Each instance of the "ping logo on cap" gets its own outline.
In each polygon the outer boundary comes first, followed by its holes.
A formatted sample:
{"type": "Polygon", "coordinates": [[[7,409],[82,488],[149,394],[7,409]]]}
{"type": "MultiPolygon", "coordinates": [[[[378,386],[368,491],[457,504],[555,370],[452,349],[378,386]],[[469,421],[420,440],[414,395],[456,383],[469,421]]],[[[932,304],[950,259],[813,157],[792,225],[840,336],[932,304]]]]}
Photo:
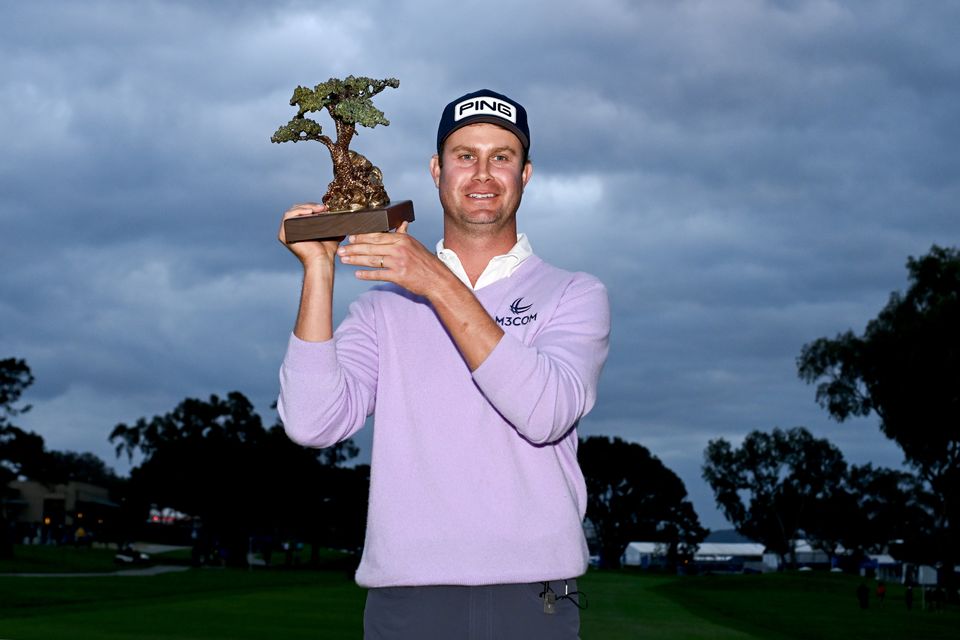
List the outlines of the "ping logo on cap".
{"type": "Polygon", "coordinates": [[[487,115],[495,116],[507,120],[512,123],[516,124],[516,111],[513,105],[503,100],[492,97],[479,97],[464,100],[456,104],[454,108],[454,121],[458,121],[472,116],[487,115]]]}

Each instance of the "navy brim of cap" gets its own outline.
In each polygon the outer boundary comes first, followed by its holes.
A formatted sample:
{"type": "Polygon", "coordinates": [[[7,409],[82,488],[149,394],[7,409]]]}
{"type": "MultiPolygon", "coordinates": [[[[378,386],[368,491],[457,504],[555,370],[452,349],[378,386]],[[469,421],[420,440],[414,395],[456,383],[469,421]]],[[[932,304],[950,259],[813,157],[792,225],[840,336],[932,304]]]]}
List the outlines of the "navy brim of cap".
{"type": "Polygon", "coordinates": [[[443,144],[448,137],[458,129],[474,124],[483,123],[493,124],[505,129],[516,135],[525,151],[529,151],[529,141],[520,129],[503,118],[495,116],[478,115],[471,116],[455,124],[438,145],[438,153],[441,152],[443,144]]]}

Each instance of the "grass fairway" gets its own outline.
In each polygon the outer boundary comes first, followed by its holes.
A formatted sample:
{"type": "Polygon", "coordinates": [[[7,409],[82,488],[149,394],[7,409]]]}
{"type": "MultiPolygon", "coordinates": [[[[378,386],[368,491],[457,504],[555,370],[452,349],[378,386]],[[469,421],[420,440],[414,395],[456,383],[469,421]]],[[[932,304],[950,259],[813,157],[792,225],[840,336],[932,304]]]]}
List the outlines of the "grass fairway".
{"type": "MultiPolygon", "coordinates": [[[[206,640],[360,638],[365,594],[344,571],[198,569],[180,573],[138,577],[97,576],[29,578],[0,575],[0,638],[7,640],[117,640],[121,639],[206,640]]],[[[579,588],[589,596],[589,608],[581,614],[583,639],[615,640],[632,638],[683,639],[872,638],[922,639],[956,638],[960,614],[955,609],[936,614],[918,609],[907,612],[900,585],[890,585],[886,604],[859,611],[854,595],[858,578],[830,573],[797,573],[754,576],[694,577],[683,578],[635,573],[592,571],[580,580],[579,588]]],[[[78,566],[86,566],[89,558],[80,558],[78,566]]]]}
{"type": "Polygon", "coordinates": [[[79,549],[69,546],[17,545],[13,559],[0,559],[0,574],[11,573],[55,573],[67,571],[80,573],[85,572],[111,572],[117,569],[114,560],[116,549],[97,548],[79,549]]]}
{"type": "Polygon", "coordinates": [[[610,572],[592,571],[578,581],[578,589],[587,594],[588,607],[581,615],[581,637],[587,640],[623,640],[639,638],[656,640],[701,638],[716,640],[744,640],[757,637],[696,614],[685,608],[683,601],[659,590],[679,578],[640,574],[633,572],[610,572]]]}
{"type": "Polygon", "coordinates": [[[936,639],[957,639],[960,614],[954,607],[941,612],[922,611],[919,591],[915,592],[914,608],[909,612],[905,606],[904,589],[901,585],[888,583],[888,594],[882,606],[872,597],[875,582],[868,582],[871,592],[871,604],[867,610],[860,610],[854,593],[861,580],[855,576],[823,572],[791,572],[779,574],[696,577],[670,580],[654,586],[651,590],[681,605],[697,618],[743,632],[746,637],[778,639],[799,639],[848,640],[852,638],[936,639]]]}
{"type": "Polygon", "coordinates": [[[179,573],[140,577],[25,578],[0,576],[0,638],[7,640],[116,640],[133,638],[175,640],[283,638],[287,639],[358,638],[365,592],[354,585],[351,578],[342,572],[318,571],[257,571],[201,569],[179,573]]]}

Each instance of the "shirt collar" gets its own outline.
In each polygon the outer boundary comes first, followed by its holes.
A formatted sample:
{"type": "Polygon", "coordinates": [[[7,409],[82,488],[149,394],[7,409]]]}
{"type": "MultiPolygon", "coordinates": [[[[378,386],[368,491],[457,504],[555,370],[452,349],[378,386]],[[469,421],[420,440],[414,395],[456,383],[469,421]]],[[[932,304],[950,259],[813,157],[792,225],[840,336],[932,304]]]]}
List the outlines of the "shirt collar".
{"type": "Polygon", "coordinates": [[[532,248],[525,234],[521,233],[517,237],[517,242],[508,253],[496,256],[491,259],[477,281],[476,285],[472,286],[459,258],[453,250],[445,249],[442,238],[436,245],[437,256],[461,281],[473,290],[478,290],[500,280],[511,276],[522,263],[533,254],[532,248]]]}

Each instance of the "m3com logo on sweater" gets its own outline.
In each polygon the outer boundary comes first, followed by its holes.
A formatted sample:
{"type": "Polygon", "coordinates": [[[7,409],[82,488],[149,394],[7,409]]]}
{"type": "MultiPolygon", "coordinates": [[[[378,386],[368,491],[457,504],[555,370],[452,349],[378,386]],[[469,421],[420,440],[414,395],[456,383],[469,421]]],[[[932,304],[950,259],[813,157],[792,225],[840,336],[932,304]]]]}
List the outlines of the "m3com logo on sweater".
{"type": "Polygon", "coordinates": [[[533,304],[524,304],[523,298],[521,297],[514,300],[509,307],[510,311],[513,315],[495,316],[495,321],[501,326],[520,326],[529,324],[537,320],[537,313],[526,313],[532,309],[533,304]]]}

